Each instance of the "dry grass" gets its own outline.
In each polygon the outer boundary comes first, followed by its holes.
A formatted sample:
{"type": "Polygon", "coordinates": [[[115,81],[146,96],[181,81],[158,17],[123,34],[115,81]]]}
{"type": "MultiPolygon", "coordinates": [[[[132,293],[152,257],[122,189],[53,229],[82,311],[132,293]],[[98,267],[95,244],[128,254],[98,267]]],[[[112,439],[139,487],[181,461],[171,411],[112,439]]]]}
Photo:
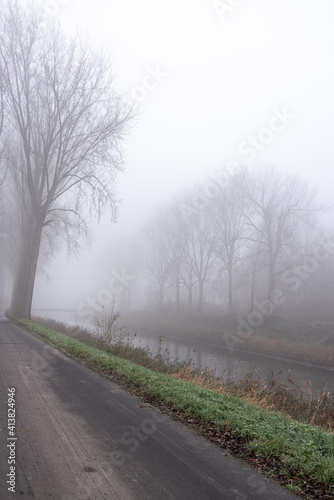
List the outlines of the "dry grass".
{"type": "Polygon", "coordinates": [[[305,384],[300,388],[295,385],[293,380],[289,379],[289,386],[279,380],[280,373],[276,374],[272,373],[272,380],[268,385],[258,377],[257,373],[248,373],[243,380],[237,382],[231,379],[217,378],[211,369],[199,370],[188,362],[172,361],[167,350],[163,350],[160,343],[157,353],[153,354],[148,347],[137,347],[133,345],[135,334],[131,335],[120,327],[115,328],[115,335],[104,335],[103,324],[94,333],[77,326],[71,326],[51,319],[35,318],[35,320],[52,328],[59,332],[75,338],[91,346],[155,371],[170,374],[175,378],[215,392],[238,397],[260,408],[270,411],[278,411],[300,422],[322,427],[328,431],[332,432],[334,423],[334,400],[326,390],[319,391],[314,395],[310,384],[305,384]]]}
{"type": "Polygon", "coordinates": [[[168,350],[162,348],[162,337],[159,338],[157,351],[154,355],[147,346],[143,347],[134,345],[134,340],[137,334],[130,334],[122,327],[114,326],[114,336],[112,330],[111,325],[104,324],[102,320],[97,326],[94,332],[78,326],[73,326],[51,319],[36,317],[32,319],[39,323],[47,326],[59,332],[74,338],[90,346],[119,357],[133,362],[139,365],[161,373],[174,373],[179,369],[188,365],[188,362],[171,361],[168,350]]]}
{"type": "MultiPolygon", "coordinates": [[[[290,378],[289,380],[290,386],[276,380],[274,372],[272,375],[272,379],[269,385],[259,379],[255,373],[250,373],[245,376],[243,380],[236,382],[232,380],[225,380],[216,378],[213,372],[209,370],[200,371],[192,366],[187,366],[182,368],[172,375],[175,378],[192,383],[200,387],[228,395],[232,395],[240,398],[254,405],[267,411],[278,411],[291,418],[300,422],[322,427],[328,431],[333,433],[334,419],[334,401],[330,394],[325,388],[314,395],[310,383],[298,388],[290,378]]],[[[277,374],[278,379],[280,374],[277,374]]]]}
{"type": "MultiPolygon", "coordinates": [[[[314,344],[308,344],[304,342],[294,342],[281,339],[276,340],[262,336],[260,336],[254,333],[249,340],[244,341],[241,347],[245,349],[253,350],[259,353],[280,356],[285,358],[303,362],[308,362],[325,366],[333,366],[334,351],[333,347],[314,344]]],[[[235,348],[239,348],[237,344],[235,348]]]]}

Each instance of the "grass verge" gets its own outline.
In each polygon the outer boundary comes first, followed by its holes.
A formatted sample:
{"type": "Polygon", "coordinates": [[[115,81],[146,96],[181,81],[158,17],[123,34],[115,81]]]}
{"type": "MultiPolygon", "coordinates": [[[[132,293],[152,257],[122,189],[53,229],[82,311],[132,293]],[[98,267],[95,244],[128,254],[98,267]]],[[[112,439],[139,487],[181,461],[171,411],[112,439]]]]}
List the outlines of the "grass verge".
{"type": "Polygon", "coordinates": [[[182,380],[165,373],[160,373],[120,358],[84,343],[74,338],[32,321],[9,316],[11,320],[64,353],[120,384],[170,415],[190,425],[212,441],[234,453],[304,498],[332,499],[334,494],[334,434],[326,431],[322,428],[300,423],[278,412],[269,412],[232,395],[216,392],[182,380]]]}
{"type": "Polygon", "coordinates": [[[213,370],[196,368],[191,362],[172,360],[167,349],[162,348],[162,336],[158,340],[152,351],[146,346],[135,346],[134,341],[136,334],[131,334],[125,329],[117,324],[118,315],[105,313],[96,324],[95,332],[92,332],[75,325],[70,325],[48,318],[34,318],[34,320],[55,330],[75,338],[85,343],[121,358],[130,360],[137,364],[161,373],[169,373],[175,378],[193,383],[198,386],[217,392],[235,396],[268,411],[278,411],[300,422],[323,427],[326,431],[332,431],[334,422],[334,399],[325,387],[320,391],[314,392],[310,383],[304,383],[300,388],[289,378],[287,384],[280,381],[280,372],[273,373],[270,383],[263,382],[256,372],[249,373],[241,380],[236,383],[233,379],[217,378],[213,370]]]}

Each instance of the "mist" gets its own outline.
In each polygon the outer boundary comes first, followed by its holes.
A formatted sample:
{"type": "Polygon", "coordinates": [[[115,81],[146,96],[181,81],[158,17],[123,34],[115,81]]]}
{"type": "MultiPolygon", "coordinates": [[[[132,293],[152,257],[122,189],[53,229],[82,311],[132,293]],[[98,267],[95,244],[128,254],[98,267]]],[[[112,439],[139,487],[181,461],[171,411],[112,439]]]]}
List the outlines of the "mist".
{"type": "MultiPolygon", "coordinates": [[[[301,1],[278,3],[258,0],[227,8],[218,2],[169,2],[168,6],[146,1],[139,6],[134,2],[77,1],[40,3],[46,19],[56,19],[69,36],[78,30],[86,33],[94,47],[111,50],[116,89],[136,111],[135,122],[122,146],[124,171],[116,174],[114,195],[118,213],[114,219],[107,210],[89,218],[87,238],[78,239],[76,252],[69,252],[65,241],[59,240],[53,250],[48,247],[40,257],[31,310],[72,310],[83,320],[116,302],[124,314],[146,310],[158,317],[202,318],[219,325],[225,318],[246,318],[253,313],[255,305],[268,304],[264,317],[303,318],[332,321],[333,279],[331,190],[333,150],[332,131],[333,92],[333,66],[331,62],[333,4],[328,0],[318,9],[301,1]],[[240,220],[232,258],[223,225],[235,221],[236,213],[240,220]],[[295,212],[296,193],[287,187],[294,175],[298,180],[296,186],[302,185],[295,212]],[[283,186],[280,200],[271,182],[274,178],[283,186]],[[271,307],[273,293],[282,293],[280,302],[271,307]],[[160,259],[161,276],[157,276],[154,259],[160,259]],[[195,254],[203,250],[206,257],[201,264],[195,254]],[[274,250],[270,237],[281,239],[274,250]],[[325,246],[329,258],[318,257],[325,246]],[[268,223],[267,212],[272,208],[275,213],[268,223]],[[281,227],[277,225],[280,218],[287,217],[281,227]],[[255,198],[250,186],[257,190],[255,198]]],[[[2,269],[2,309],[8,308],[11,292],[11,271],[2,269]]]]}
{"type": "Polygon", "coordinates": [[[333,498],[334,472],[333,437],[334,407],[334,227],[333,223],[334,3],[278,0],[141,0],[0,0],[0,351],[2,407],[2,441],[0,498],[9,498],[9,492],[36,498],[193,498],[333,498]]]}

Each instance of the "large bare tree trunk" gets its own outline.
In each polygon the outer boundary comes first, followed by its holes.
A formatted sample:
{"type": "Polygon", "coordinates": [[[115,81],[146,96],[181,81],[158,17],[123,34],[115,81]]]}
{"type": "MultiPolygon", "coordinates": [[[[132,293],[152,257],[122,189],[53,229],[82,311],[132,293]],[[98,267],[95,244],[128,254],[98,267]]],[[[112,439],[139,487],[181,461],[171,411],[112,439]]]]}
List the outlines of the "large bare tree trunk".
{"type": "Polygon", "coordinates": [[[24,8],[20,2],[5,1],[1,4],[0,17],[0,108],[3,101],[6,105],[6,114],[0,109],[0,130],[4,118],[7,138],[1,153],[7,165],[7,181],[16,208],[9,214],[14,234],[11,242],[15,255],[15,268],[11,307],[12,312],[29,318],[41,241],[48,245],[51,253],[55,240],[64,234],[69,250],[77,249],[79,236],[87,234],[87,206],[101,215],[104,207],[110,208],[114,216],[117,205],[114,190],[114,177],[122,164],[121,143],[132,114],[131,108],[115,92],[111,60],[107,53],[103,55],[89,46],[88,42],[78,37],[67,38],[56,22],[44,23],[42,9],[24,8]]]}
{"type": "Polygon", "coordinates": [[[13,288],[10,308],[12,313],[25,318],[30,318],[32,301],[37,267],[41,240],[42,230],[39,228],[31,231],[25,231],[23,236],[25,240],[22,243],[22,247],[19,256],[19,260],[17,266],[13,288]]]}

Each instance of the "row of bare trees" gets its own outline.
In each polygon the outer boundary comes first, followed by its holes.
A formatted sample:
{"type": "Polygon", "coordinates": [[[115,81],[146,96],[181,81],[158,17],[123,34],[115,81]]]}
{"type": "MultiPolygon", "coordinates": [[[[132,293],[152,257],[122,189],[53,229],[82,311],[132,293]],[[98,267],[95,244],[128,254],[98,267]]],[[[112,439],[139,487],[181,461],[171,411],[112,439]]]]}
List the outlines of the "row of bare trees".
{"type": "MultiPolygon", "coordinates": [[[[317,202],[315,194],[298,176],[290,174],[284,175],[277,172],[275,168],[253,169],[243,168],[231,178],[228,184],[218,188],[212,196],[201,194],[203,187],[198,186],[180,195],[151,219],[145,227],[144,248],[141,266],[149,278],[149,293],[151,304],[161,309],[169,306],[178,312],[185,309],[203,312],[205,305],[212,304],[229,313],[241,310],[252,310],[255,304],[262,300],[273,301],[278,289],[284,294],[285,301],[289,304],[291,295],[297,296],[297,291],[288,287],[288,279],[310,259],[321,246],[328,244],[329,237],[320,227],[318,217],[325,209],[317,202]],[[202,206],[197,202],[202,199],[202,206]]],[[[329,265],[324,259],[318,259],[319,266],[303,282],[304,290],[319,277],[320,266],[329,265]]]]}
{"type": "Polygon", "coordinates": [[[13,289],[10,309],[15,313],[26,317],[30,316],[36,271],[41,255],[48,256],[63,239],[67,242],[69,249],[77,250],[79,239],[87,233],[87,221],[93,210],[100,215],[104,207],[110,208],[113,218],[117,207],[114,190],[115,175],[122,165],[121,144],[131,120],[132,110],[116,93],[110,55],[94,49],[88,41],[76,36],[69,39],[52,19],[47,24],[39,2],[31,1],[23,3],[17,0],[0,0],[0,56],[1,94],[0,98],[1,152],[1,167],[7,173],[3,188],[4,217],[8,239],[1,241],[1,257],[13,274],[13,289]]]}

